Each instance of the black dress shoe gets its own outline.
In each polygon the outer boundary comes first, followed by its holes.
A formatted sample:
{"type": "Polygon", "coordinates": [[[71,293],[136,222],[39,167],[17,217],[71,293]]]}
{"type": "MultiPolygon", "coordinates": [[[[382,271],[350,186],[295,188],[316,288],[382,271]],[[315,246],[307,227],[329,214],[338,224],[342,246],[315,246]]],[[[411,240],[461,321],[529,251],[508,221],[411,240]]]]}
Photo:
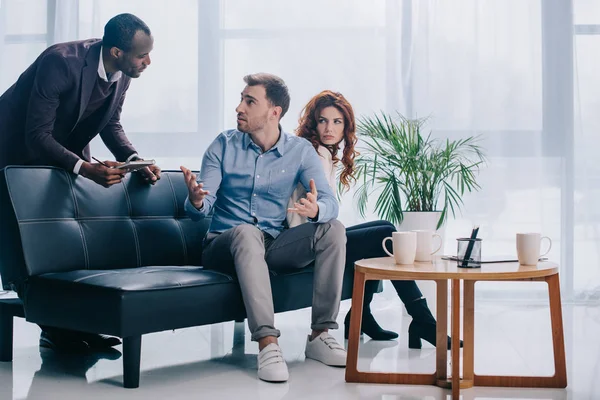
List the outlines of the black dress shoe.
{"type": "Polygon", "coordinates": [[[109,349],[113,347],[122,343],[120,339],[116,337],[107,336],[99,334],[88,333],[82,332],[78,332],[77,337],[87,343],[90,348],[96,350],[109,349]]]}
{"type": "Polygon", "coordinates": [[[63,335],[42,331],[40,335],[39,343],[40,347],[51,349],[59,352],[70,353],[82,353],[89,352],[90,348],[88,344],[84,341],[75,337],[68,335],[63,335]]]}
{"type": "Polygon", "coordinates": [[[119,359],[122,355],[122,353],[118,350],[112,347],[108,347],[110,348],[98,349],[91,349],[90,354],[97,358],[98,360],[102,359],[111,360],[115,360],[119,359]]]}

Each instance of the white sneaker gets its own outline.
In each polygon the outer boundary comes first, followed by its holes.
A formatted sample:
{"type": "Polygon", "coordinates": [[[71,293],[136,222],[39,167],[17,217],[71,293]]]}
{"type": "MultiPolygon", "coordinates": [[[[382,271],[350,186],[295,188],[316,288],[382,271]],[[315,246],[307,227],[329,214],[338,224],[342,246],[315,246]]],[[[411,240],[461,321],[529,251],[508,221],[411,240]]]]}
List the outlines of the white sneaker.
{"type": "Polygon", "coordinates": [[[345,349],[337,342],[333,336],[326,332],[323,332],[311,342],[310,337],[308,334],[305,353],[306,358],[310,358],[321,362],[330,366],[346,367],[346,359],[347,355],[345,349]]]}
{"type": "Polygon", "coordinates": [[[261,380],[269,382],[286,382],[289,378],[289,374],[287,365],[284,359],[279,345],[275,343],[271,343],[260,351],[257,358],[258,364],[258,376],[261,380]]]}

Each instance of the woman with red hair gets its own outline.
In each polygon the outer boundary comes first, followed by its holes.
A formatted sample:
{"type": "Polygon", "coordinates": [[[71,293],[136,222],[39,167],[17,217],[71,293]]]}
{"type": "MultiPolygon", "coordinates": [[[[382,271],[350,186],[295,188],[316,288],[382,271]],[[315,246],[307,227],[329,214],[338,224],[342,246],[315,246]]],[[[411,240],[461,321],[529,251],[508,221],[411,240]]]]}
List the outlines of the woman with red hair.
{"type": "MultiPolygon", "coordinates": [[[[312,98],[302,110],[296,134],[310,141],[322,159],[324,170],[332,189],[336,191],[336,169],[340,168],[339,180],[344,190],[348,190],[353,179],[355,170],[354,161],[357,154],[355,147],[357,140],[354,113],[352,107],[342,94],[326,90],[312,98]]],[[[415,281],[399,281],[391,282],[413,320],[409,327],[409,348],[421,348],[421,338],[436,346],[436,321],[415,281]]],[[[388,221],[374,221],[347,228],[346,273],[353,273],[355,261],[365,258],[385,257],[381,244],[383,239],[390,236],[397,229],[388,221]]],[[[399,337],[397,333],[382,329],[373,317],[370,308],[370,303],[379,285],[379,281],[366,281],[361,333],[365,333],[374,340],[389,340],[399,337]]],[[[300,184],[290,199],[290,213],[288,213],[288,225],[292,227],[308,221],[297,212],[302,208],[301,200],[307,193],[300,184]]],[[[345,336],[347,339],[351,309],[345,317],[345,336]]],[[[450,338],[448,338],[448,348],[450,348],[450,338]]]]}

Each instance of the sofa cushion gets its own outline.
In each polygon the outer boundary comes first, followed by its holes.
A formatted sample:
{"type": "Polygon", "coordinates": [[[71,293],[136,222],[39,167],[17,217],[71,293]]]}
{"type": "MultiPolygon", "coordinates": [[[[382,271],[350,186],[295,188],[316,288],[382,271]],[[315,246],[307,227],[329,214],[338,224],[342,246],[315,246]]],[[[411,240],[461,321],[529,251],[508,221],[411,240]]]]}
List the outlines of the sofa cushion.
{"type": "Polygon", "coordinates": [[[154,266],[137,268],[114,270],[80,270],[58,273],[49,273],[39,276],[40,281],[44,281],[50,283],[56,281],[76,285],[90,286],[125,293],[139,291],[163,290],[184,287],[195,287],[232,281],[232,277],[218,272],[205,270],[201,267],[191,266],[184,267],[180,266],[154,266]]]}
{"type": "Polygon", "coordinates": [[[123,337],[136,334],[207,324],[244,316],[244,308],[238,284],[231,277],[218,272],[205,270],[200,267],[158,266],[115,270],[81,270],[40,275],[31,278],[27,287],[26,305],[27,319],[40,324],[115,335],[123,337]]]}

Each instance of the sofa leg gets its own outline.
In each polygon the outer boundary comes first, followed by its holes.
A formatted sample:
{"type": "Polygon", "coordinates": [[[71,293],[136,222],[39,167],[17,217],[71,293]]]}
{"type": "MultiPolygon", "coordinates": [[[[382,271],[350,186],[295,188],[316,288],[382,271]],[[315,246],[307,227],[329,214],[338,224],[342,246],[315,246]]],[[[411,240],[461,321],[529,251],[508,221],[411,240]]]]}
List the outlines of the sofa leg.
{"type": "Polygon", "coordinates": [[[6,312],[0,308],[0,361],[7,362],[12,361],[13,357],[13,315],[6,312]]]}
{"type": "Polygon", "coordinates": [[[123,338],[123,364],[124,386],[126,388],[139,388],[140,369],[141,349],[141,335],[138,336],[135,336],[123,338]]]}

